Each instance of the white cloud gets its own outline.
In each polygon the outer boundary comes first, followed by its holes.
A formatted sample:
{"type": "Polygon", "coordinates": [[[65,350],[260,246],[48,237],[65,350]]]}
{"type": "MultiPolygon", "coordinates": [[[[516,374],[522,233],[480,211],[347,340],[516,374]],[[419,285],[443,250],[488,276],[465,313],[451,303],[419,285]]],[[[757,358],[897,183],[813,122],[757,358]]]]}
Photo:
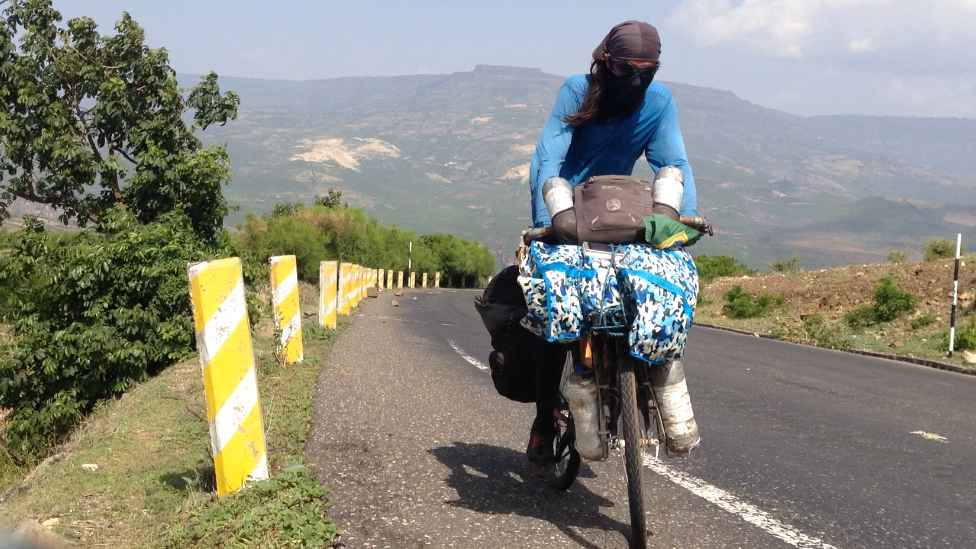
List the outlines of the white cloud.
{"type": "Polygon", "coordinates": [[[877,46],[874,45],[872,39],[869,37],[861,40],[855,40],[850,42],[848,46],[848,50],[854,53],[872,51],[877,49],[877,46]]]}
{"type": "Polygon", "coordinates": [[[863,63],[866,58],[874,59],[877,67],[917,66],[940,71],[976,71],[976,0],[683,0],[674,10],[668,23],[673,31],[688,35],[701,46],[730,45],[763,57],[805,59],[846,59],[853,63],[863,63]]]}

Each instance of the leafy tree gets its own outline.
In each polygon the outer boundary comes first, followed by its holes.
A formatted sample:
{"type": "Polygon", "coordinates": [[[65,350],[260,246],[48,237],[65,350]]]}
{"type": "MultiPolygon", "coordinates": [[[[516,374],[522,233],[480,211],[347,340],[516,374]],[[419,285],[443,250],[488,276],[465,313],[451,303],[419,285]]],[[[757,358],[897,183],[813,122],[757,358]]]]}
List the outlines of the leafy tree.
{"type": "Polygon", "coordinates": [[[99,219],[96,231],[82,231],[64,238],[46,234],[39,223],[30,220],[0,270],[0,285],[17,287],[11,298],[17,304],[5,314],[14,331],[9,341],[0,341],[0,407],[14,410],[6,420],[5,433],[11,453],[24,463],[41,456],[101,399],[119,394],[188,354],[193,336],[186,272],[187,263],[213,258],[214,252],[198,239],[184,214],[168,213],[150,224],[139,223],[131,213],[110,211],[99,219]]]}
{"type": "Polygon", "coordinates": [[[432,273],[440,270],[448,280],[453,274],[477,278],[488,277],[495,269],[495,259],[489,250],[476,242],[441,233],[417,238],[414,233],[394,227],[386,227],[360,209],[350,208],[342,203],[341,192],[333,189],[326,196],[318,197],[312,207],[291,203],[278,203],[271,214],[260,217],[248,213],[237,237],[237,249],[245,261],[245,273],[250,263],[255,269],[271,255],[294,254],[298,262],[298,276],[302,280],[314,283],[318,281],[318,263],[324,260],[337,260],[356,263],[376,268],[404,270],[408,262],[408,243],[413,241],[413,267],[415,271],[432,273]]]}
{"type": "Polygon", "coordinates": [[[165,49],[146,47],[143,30],[126,12],[115,26],[115,35],[100,35],[92,18],[78,17],[62,25],[62,17],[47,0],[0,0],[0,7],[6,5],[0,28],[0,221],[7,217],[9,204],[16,198],[56,207],[64,224],[73,221],[82,227],[97,222],[111,209],[129,211],[139,222],[148,223],[173,210],[186,214],[196,234],[208,240],[216,238],[228,209],[220,187],[230,179],[227,153],[222,145],[205,148],[192,132],[236,118],[239,97],[232,91],[222,95],[212,72],[186,94],[179,88],[165,49]]]}
{"type": "Polygon", "coordinates": [[[329,208],[344,207],[348,207],[348,203],[342,203],[342,189],[329,188],[326,196],[318,196],[315,200],[314,204],[329,208]]]}

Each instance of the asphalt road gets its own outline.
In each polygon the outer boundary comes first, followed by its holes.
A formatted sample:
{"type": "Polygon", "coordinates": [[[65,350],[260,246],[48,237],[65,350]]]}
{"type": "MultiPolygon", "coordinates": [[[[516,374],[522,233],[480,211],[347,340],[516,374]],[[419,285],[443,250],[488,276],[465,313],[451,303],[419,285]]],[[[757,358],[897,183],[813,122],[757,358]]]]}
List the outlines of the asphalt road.
{"type": "MultiPolygon", "coordinates": [[[[692,456],[651,462],[645,479],[652,547],[705,548],[976,547],[976,377],[695,327],[691,333],[684,363],[703,442],[692,456]]],[[[308,448],[311,463],[336,502],[333,509],[347,547],[548,548],[552,547],[625,548],[629,526],[622,456],[583,466],[579,481],[566,493],[555,492],[523,472],[523,453],[534,408],[497,396],[483,367],[490,349],[487,335],[473,307],[474,292],[409,292],[397,299],[388,291],[370,302],[342,335],[322,368],[308,448]]]]}

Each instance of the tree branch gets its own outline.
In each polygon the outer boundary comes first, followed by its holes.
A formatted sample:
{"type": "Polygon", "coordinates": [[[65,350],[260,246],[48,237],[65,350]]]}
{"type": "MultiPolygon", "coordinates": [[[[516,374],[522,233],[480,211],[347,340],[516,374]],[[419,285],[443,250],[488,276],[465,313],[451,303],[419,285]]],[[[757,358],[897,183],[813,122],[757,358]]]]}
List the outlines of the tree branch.
{"type": "Polygon", "coordinates": [[[138,166],[138,163],[131,157],[129,155],[126,151],[122,149],[119,149],[115,151],[121,155],[127,160],[135,166],[138,166]]]}
{"type": "Polygon", "coordinates": [[[36,194],[33,187],[33,183],[26,177],[24,181],[27,187],[26,190],[18,190],[13,188],[8,184],[4,186],[0,180],[0,188],[7,190],[12,195],[17,198],[40,204],[52,205],[57,203],[57,199],[54,197],[42,197],[36,194]]]}
{"type": "MultiPolygon", "coordinates": [[[[109,182],[115,201],[116,205],[121,205],[124,211],[124,205],[122,202],[121,190],[117,170],[113,169],[111,175],[109,182]]],[[[110,143],[109,146],[109,157],[114,156],[115,150],[114,145],[110,143]]]]}
{"type": "Polygon", "coordinates": [[[83,129],[85,137],[87,140],[91,150],[97,161],[102,163],[103,159],[93,138],[91,129],[88,125],[85,116],[86,112],[80,107],[80,99],[78,98],[70,84],[65,83],[65,86],[71,94],[74,111],[78,118],[79,122],[83,129]]]}

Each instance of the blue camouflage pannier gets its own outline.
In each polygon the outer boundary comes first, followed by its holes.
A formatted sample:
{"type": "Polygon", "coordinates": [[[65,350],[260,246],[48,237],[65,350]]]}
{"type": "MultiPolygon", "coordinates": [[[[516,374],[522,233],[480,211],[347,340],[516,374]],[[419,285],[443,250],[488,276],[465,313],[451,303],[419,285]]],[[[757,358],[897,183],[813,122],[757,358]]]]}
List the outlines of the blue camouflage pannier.
{"type": "Polygon", "coordinates": [[[551,342],[576,340],[581,336],[584,325],[579,294],[579,273],[582,259],[579,246],[548,245],[537,242],[530,246],[526,255],[520,266],[519,283],[523,290],[528,308],[528,313],[522,321],[522,325],[531,332],[551,342]]]}
{"type": "Polygon", "coordinates": [[[611,264],[610,258],[583,254],[581,245],[555,245],[533,242],[520,266],[519,282],[525,296],[529,312],[521,322],[528,330],[549,341],[573,341],[592,328],[593,322],[603,327],[617,323],[627,333],[632,356],[656,364],[679,359],[684,349],[688,330],[691,325],[698,292],[698,275],[690,255],[682,249],[658,250],[643,244],[622,245],[617,247],[617,260],[611,264]],[[603,278],[598,274],[602,272],[609,273],[603,278]]]}
{"type": "Polygon", "coordinates": [[[624,258],[618,262],[617,276],[624,296],[623,301],[627,318],[632,321],[628,338],[632,355],[653,364],[660,364],[679,359],[685,347],[688,330],[691,326],[699,288],[697,271],[690,255],[682,249],[658,250],[648,246],[628,246],[624,258]]]}

